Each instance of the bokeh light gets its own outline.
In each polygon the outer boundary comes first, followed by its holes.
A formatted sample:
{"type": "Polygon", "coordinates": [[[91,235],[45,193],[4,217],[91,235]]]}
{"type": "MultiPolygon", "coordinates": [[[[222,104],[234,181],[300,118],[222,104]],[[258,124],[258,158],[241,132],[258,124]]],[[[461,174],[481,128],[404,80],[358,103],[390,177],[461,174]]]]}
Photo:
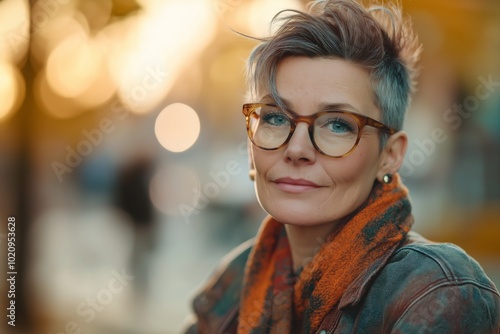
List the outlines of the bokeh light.
{"type": "Polygon", "coordinates": [[[200,123],[199,118],[195,110],[185,104],[179,103],[175,103],[168,106],[161,111],[156,120],[155,127],[155,134],[157,139],[164,148],[172,152],[182,152],[190,148],[196,141],[200,132],[200,123]]]}
{"type": "Polygon", "coordinates": [[[24,98],[25,92],[25,82],[18,68],[7,62],[0,61],[0,121],[6,119],[18,109],[24,98]]]}
{"type": "Polygon", "coordinates": [[[76,36],[80,36],[83,38],[89,34],[88,28],[85,18],[82,14],[77,12],[75,13],[71,12],[71,15],[58,15],[53,17],[42,26],[36,27],[31,38],[31,42],[30,49],[32,62],[36,69],[45,65],[49,56],[63,41],[76,36]]]}
{"type": "Polygon", "coordinates": [[[100,50],[90,39],[80,35],[76,35],[64,41],[53,51],[49,57],[46,70],[47,76],[47,80],[52,89],[60,95],[66,97],[75,97],[82,93],[93,84],[98,75],[103,69],[104,62],[100,50]]]}
{"type": "Polygon", "coordinates": [[[38,104],[45,113],[55,118],[66,119],[74,117],[81,114],[84,110],[81,106],[78,105],[74,99],[66,98],[61,96],[53,91],[47,81],[45,71],[39,71],[34,81],[34,97],[38,104]]]}
{"type": "Polygon", "coordinates": [[[91,84],[87,86],[88,87],[75,97],[75,101],[83,107],[88,108],[96,107],[108,101],[116,92],[116,84],[112,77],[107,64],[107,60],[105,56],[106,49],[102,44],[102,40],[92,40],[91,43],[95,53],[95,58],[93,59],[93,63],[98,70],[91,84]]]}
{"type": "MultiPolygon", "coordinates": [[[[215,36],[216,27],[210,2],[202,0],[172,0],[170,1],[156,1],[148,2],[148,6],[144,14],[128,24],[132,26],[131,33],[122,37],[119,45],[112,48],[112,54],[111,71],[117,83],[119,97],[134,113],[143,114],[150,112],[161,105],[184,69],[190,65],[204,48],[212,41],[215,36]]],[[[114,30],[115,35],[121,32],[114,30]]]]}
{"type": "Polygon", "coordinates": [[[19,64],[27,52],[29,44],[29,9],[27,1],[23,0],[4,0],[0,2],[0,36],[4,37],[0,39],[0,58],[9,61],[19,64]]]}

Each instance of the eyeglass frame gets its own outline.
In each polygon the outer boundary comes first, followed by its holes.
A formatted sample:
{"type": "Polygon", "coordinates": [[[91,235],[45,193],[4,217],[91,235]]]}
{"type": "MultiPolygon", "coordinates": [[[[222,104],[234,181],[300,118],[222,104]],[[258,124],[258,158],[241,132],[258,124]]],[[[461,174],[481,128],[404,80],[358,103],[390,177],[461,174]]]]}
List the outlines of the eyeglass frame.
{"type": "Polygon", "coordinates": [[[288,136],[282,144],[274,148],[266,148],[256,144],[253,140],[253,135],[251,135],[250,124],[250,116],[256,108],[265,106],[281,108],[277,104],[261,103],[247,103],[242,105],[242,112],[245,117],[248,137],[255,146],[264,150],[276,150],[285,146],[290,140],[299,122],[304,122],[308,124],[308,131],[311,142],[318,152],[325,156],[333,158],[341,158],[346,156],[353,152],[358,145],[360,140],[362,131],[367,125],[375,128],[392,136],[397,130],[393,129],[382,123],[370,117],[349,111],[328,111],[322,111],[309,116],[301,116],[289,109],[284,110],[290,115],[286,115],[290,120],[290,131],[288,136]],[[325,114],[333,112],[350,115],[355,119],[359,129],[357,134],[357,138],[352,148],[346,153],[340,156],[333,156],[325,153],[318,147],[314,139],[314,123],[316,119],[325,114]]]}

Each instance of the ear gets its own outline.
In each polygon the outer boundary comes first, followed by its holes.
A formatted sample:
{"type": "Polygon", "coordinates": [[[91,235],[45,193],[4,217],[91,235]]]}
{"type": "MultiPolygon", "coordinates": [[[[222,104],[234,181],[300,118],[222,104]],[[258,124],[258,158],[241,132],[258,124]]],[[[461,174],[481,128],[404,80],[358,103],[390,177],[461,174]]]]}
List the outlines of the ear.
{"type": "Polygon", "coordinates": [[[407,141],[408,141],[406,133],[402,131],[399,131],[388,138],[387,142],[382,151],[379,164],[379,168],[377,174],[377,178],[381,183],[384,175],[389,174],[393,174],[397,172],[403,163],[407,147],[407,141]]]}

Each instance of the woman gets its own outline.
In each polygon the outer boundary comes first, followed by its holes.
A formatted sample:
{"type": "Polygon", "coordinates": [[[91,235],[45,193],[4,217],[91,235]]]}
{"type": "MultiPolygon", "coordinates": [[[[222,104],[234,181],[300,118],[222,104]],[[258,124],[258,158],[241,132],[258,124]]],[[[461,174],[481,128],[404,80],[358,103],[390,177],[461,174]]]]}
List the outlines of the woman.
{"type": "Polygon", "coordinates": [[[410,231],[413,221],[408,193],[397,172],[402,163],[407,144],[407,136],[401,130],[413,87],[414,66],[420,50],[415,36],[397,8],[374,7],[367,9],[353,0],[316,1],[309,9],[309,13],[295,12],[281,20],[280,28],[255,48],[248,61],[251,103],[243,106],[250,143],[249,150],[252,167],[250,172],[260,204],[269,215],[264,221],[255,240],[247,242],[229,255],[212,279],[195,299],[193,304],[196,316],[186,333],[500,333],[500,294],[475,261],[455,245],[433,243],[410,231]]]}

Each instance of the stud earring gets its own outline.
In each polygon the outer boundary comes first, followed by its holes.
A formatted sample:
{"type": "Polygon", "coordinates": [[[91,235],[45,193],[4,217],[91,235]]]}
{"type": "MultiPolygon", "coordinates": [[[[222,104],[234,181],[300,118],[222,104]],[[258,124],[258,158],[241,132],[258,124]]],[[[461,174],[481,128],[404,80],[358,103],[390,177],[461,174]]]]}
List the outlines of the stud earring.
{"type": "Polygon", "coordinates": [[[249,172],[249,177],[251,181],[255,181],[256,174],[256,170],[254,169],[250,169],[249,172]]]}
{"type": "Polygon", "coordinates": [[[383,182],[386,184],[390,184],[392,181],[392,174],[387,173],[387,175],[386,173],[383,177],[383,182]]]}

